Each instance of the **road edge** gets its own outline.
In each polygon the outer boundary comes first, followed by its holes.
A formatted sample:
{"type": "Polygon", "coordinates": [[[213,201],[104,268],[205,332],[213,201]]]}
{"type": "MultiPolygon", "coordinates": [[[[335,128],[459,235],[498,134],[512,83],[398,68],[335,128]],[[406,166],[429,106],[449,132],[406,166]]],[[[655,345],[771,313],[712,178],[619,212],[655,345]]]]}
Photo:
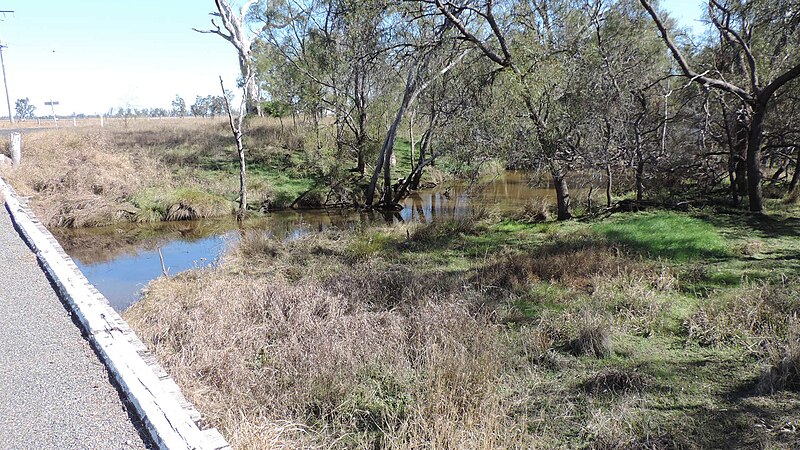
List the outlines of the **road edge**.
{"type": "Polygon", "coordinates": [[[178,386],[159,364],[144,344],[122,318],[110,305],[108,301],[86,278],[52,235],[37,219],[24,200],[20,199],[11,186],[0,177],[0,196],[16,230],[34,253],[48,277],[56,288],[57,293],[68,307],[109,372],[117,382],[122,394],[134,408],[154,443],[161,449],[223,450],[231,447],[216,428],[203,429],[201,414],[183,396],[178,386]]]}

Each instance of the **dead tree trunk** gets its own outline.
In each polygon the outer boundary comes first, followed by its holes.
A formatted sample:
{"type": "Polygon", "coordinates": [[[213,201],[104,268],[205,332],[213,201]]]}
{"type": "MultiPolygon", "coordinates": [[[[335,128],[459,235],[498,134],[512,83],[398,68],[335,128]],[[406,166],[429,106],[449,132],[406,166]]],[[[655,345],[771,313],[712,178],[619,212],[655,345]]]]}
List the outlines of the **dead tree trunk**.
{"type": "Polygon", "coordinates": [[[606,179],[606,193],[607,207],[611,208],[612,200],[612,176],[611,167],[608,162],[605,167],[606,179]]]}
{"type": "Polygon", "coordinates": [[[257,36],[267,28],[266,24],[259,30],[253,34],[248,36],[248,28],[245,23],[245,18],[251,6],[256,3],[256,0],[247,0],[237,15],[227,0],[215,0],[216,7],[218,12],[210,13],[213,17],[219,18],[222,23],[222,28],[212,19],[211,21],[213,28],[209,30],[194,29],[195,32],[216,34],[231,43],[237,51],[241,74],[244,81],[244,90],[246,110],[247,114],[254,114],[263,115],[260,103],[260,91],[256,82],[252,59],[252,47],[257,36]]]}
{"type": "Polygon", "coordinates": [[[222,78],[220,75],[220,84],[223,94],[223,98],[225,103],[225,107],[228,115],[230,128],[236,144],[239,167],[239,180],[240,184],[239,201],[237,216],[237,220],[240,224],[243,222],[247,203],[246,177],[245,149],[243,143],[243,125],[245,112],[244,109],[244,101],[240,108],[236,123],[235,124],[233,114],[226,96],[222,78]]]}

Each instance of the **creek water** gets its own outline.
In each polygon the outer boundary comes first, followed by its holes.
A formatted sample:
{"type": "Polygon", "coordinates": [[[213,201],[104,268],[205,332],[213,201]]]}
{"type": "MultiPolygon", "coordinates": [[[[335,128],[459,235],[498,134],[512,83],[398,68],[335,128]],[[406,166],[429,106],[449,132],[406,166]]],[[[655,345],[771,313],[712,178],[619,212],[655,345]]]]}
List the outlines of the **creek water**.
{"type": "MultiPolygon", "coordinates": [[[[150,281],[162,275],[161,254],[169,275],[213,264],[241,236],[234,219],[205,219],[192,221],[166,222],[155,224],[122,224],[104,228],[54,230],[54,235],[93,285],[105,295],[116,310],[122,311],[139,299],[142,288],[150,281]]],[[[437,218],[454,218],[466,215],[479,208],[505,213],[520,210],[527,202],[545,197],[554,201],[552,189],[538,188],[526,172],[508,171],[494,179],[478,184],[459,183],[416,192],[405,199],[401,211],[387,214],[346,209],[328,210],[295,210],[275,212],[245,222],[246,229],[271,235],[278,239],[294,239],[307,234],[332,229],[356,230],[374,224],[405,222],[429,222],[437,218]]]]}

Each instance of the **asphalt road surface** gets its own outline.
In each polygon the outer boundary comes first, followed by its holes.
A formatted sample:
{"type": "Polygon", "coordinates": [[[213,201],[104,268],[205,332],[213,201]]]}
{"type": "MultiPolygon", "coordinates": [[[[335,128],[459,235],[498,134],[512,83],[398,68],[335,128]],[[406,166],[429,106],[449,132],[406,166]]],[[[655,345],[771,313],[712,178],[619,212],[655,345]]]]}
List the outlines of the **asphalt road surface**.
{"type": "Polygon", "coordinates": [[[115,386],[110,382],[106,369],[69,315],[38,264],[36,258],[13,227],[4,205],[0,201],[0,449],[140,449],[149,448],[140,432],[140,426],[128,413],[115,386]]]}

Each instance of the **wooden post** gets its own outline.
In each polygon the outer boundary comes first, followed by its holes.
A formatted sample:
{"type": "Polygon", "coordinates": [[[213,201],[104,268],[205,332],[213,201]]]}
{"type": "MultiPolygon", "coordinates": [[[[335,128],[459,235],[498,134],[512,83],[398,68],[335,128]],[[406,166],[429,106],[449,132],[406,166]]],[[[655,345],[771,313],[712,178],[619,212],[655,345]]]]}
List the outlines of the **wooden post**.
{"type": "Polygon", "coordinates": [[[100,124],[101,128],[104,127],[104,115],[101,114],[100,117],[100,124]]]}
{"type": "Polygon", "coordinates": [[[9,151],[11,158],[13,167],[18,167],[21,162],[21,136],[19,132],[10,133],[9,151]]]}

